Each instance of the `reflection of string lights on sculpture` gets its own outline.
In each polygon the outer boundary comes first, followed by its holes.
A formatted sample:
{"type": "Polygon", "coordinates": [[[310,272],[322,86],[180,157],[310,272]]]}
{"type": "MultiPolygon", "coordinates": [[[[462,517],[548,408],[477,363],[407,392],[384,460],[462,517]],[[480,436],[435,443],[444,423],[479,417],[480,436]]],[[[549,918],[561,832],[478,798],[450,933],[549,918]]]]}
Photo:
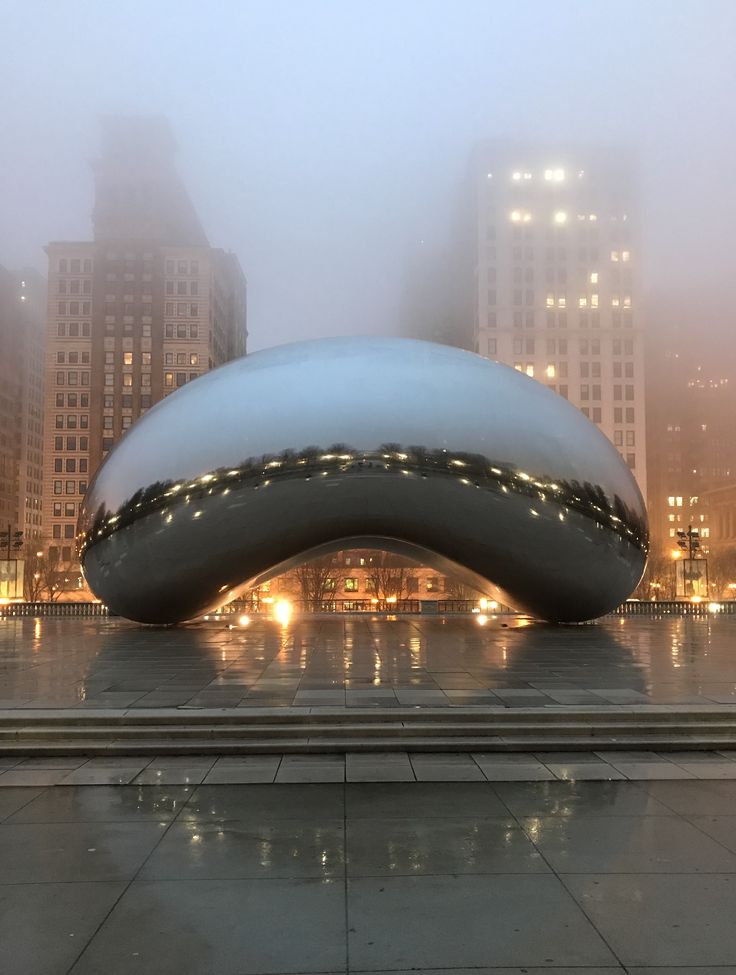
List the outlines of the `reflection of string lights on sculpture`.
{"type": "Polygon", "coordinates": [[[375,547],[397,552],[457,575],[516,608],[552,621],[578,621],[597,617],[619,604],[635,587],[643,571],[647,542],[646,513],[636,482],[613,446],[579,411],[540,384],[507,367],[453,348],[403,339],[344,338],[287,345],[237,360],[204,376],[164,400],[139,421],[108,456],[89,489],[80,518],[80,552],[90,588],[115,612],[140,622],[169,623],[192,619],[312,556],[348,547],[375,547]]]}

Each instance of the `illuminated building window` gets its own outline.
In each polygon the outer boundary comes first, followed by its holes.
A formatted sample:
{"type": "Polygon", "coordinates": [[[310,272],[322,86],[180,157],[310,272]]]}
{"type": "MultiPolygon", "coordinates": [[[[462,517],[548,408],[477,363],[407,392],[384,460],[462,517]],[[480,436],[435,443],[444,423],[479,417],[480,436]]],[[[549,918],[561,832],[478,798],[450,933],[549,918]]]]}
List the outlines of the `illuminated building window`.
{"type": "Polygon", "coordinates": [[[598,272],[591,272],[590,277],[590,283],[595,284],[599,283],[598,282],[598,272]]]}
{"type": "Polygon", "coordinates": [[[131,366],[133,362],[133,352],[124,352],[123,357],[123,363],[127,366],[131,366]]]}
{"type": "Polygon", "coordinates": [[[557,304],[559,308],[565,308],[566,306],[566,296],[562,296],[558,298],[557,304]]]}
{"type": "Polygon", "coordinates": [[[554,307],[555,303],[555,299],[553,294],[547,294],[546,301],[546,306],[549,308],[554,307]]]}
{"type": "Polygon", "coordinates": [[[588,300],[586,296],[580,296],[579,299],[579,308],[586,308],[588,303],[588,300]]]}
{"type": "Polygon", "coordinates": [[[611,261],[614,262],[619,262],[620,258],[620,255],[618,251],[612,251],[611,254],[611,261]]]}
{"type": "Polygon", "coordinates": [[[546,367],[546,376],[551,379],[556,377],[556,369],[554,364],[551,364],[546,367]]]}
{"type": "Polygon", "coordinates": [[[359,588],[358,578],[354,577],[346,577],[344,584],[344,590],[348,592],[357,592],[359,588]]]}
{"type": "Polygon", "coordinates": [[[526,369],[526,374],[530,377],[534,378],[534,365],[532,364],[527,364],[526,369]]]}
{"type": "Polygon", "coordinates": [[[621,260],[624,262],[628,262],[630,259],[630,252],[626,250],[624,250],[621,254],[621,260]]]}
{"type": "Polygon", "coordinates": [[[167,387],[173,387],[174,381],[173,372],[166,372],[164,376],[164,385],[167,387]]]}

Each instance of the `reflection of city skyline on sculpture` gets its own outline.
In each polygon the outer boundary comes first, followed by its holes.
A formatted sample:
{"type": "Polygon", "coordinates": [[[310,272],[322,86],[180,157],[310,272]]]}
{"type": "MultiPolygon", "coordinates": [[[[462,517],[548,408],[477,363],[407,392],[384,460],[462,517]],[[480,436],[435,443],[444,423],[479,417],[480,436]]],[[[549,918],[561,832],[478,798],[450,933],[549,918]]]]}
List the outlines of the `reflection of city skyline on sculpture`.
{"type": "Polygon", "coordinates": [[[80,549],[90,584],[107,603],[134,618],[164,622],[190,618],[235,595],[245,583],[257,584],[310,556],[357,545],[394,551],[458,573],[472,583],[493,581],[504,601],[550,619],[583,619],[602,614],[628,595],[639,579],[647,547],[646,515],[635,481],[609,442],[572,407],[517,372],[457,350],[402,339],[316,341],[261,353],[214,372],[151,411],[110,456],[90,489],[80,521],[80,549]],[[335,415],[328,403],[343,387],[353,389],[354,416],[335,415]],[[145,585],[147,591],[128,602],[132,590],[145,585]],[[302,448],[292,438],[312,435],[302,448]],[[319,432],[344,436],[320,441],[319,432]],[[169,475],[143,479],[156,470],[169,475]]]}

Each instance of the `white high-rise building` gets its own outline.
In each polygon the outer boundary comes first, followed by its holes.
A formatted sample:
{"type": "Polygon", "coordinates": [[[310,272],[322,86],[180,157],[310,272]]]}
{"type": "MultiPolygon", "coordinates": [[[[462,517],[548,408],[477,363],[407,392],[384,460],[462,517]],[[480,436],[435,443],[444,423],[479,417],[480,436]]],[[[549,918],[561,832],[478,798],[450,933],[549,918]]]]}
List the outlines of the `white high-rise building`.
{"type": "Polygon", "coordinates": [[[638,319],[635,295],[635,271],[638,257],[632,209],[632,184],[625,167],[605,156],[572,157],[568,154],[491,147],[475,153],[473,167],[477,221],[475,253],[475,350],[482,355],[506,363],[534,378],[571,402],[600,427],[618,449],[646,495],[644,356],[642,322],[638,319]]]}

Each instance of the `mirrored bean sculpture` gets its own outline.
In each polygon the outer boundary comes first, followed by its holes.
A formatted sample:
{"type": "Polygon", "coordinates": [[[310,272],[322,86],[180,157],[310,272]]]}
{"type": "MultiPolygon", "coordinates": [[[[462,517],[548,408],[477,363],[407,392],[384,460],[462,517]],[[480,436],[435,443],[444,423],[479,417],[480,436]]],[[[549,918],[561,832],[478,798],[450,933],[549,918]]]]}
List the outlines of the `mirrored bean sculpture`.
{"type": "Polygon", "coordinates": [[[397,338],[340,338],[297,343],[250,355],[210,372],[169,396],[140,419],[108,455],[90,486],[80,515],[79,545],[84,574],[93,592],[116,613],[136,621],[165,624],[190,620],[310,558],[344,548],[378,548],[402,554],[456,576],[510,606],[549,621],[584,621],[607,613],[631,594],[643,572],[647,548],[646,510],[634,478],[611,443],[577,409],[539,383],[506,366],[451,347],[397,338]]]}

